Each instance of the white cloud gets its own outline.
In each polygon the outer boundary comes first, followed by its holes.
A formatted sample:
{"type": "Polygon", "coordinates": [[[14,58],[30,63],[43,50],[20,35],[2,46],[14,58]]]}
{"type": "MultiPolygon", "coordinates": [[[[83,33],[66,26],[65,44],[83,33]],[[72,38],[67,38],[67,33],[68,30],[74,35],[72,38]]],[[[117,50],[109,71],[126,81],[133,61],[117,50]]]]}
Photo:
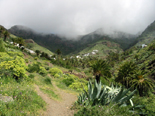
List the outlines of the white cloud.
{"type": "Polygon", "coordinates": [[[155,0],[0,0],[0,24],[8,28],[14,25],[23,25],[31,28],[36,30],[36,31],[48,33],[54,33],[71,36],[85,34],[93,31],[99,28],[102,28],[107,31],[112,30],[116,30],[123,31],[134,34],[145,29],[149,24],[155,20],[155,14],[154,16],[155,6],[155,0]]]}

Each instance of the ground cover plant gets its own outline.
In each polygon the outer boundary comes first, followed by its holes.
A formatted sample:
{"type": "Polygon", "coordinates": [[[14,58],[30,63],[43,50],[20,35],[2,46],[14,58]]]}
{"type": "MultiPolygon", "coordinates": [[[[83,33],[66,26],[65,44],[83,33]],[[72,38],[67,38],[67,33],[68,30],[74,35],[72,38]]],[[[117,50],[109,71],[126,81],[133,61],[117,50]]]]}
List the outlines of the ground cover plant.
{"type": "Polygon", "coordinates": [[[35,90],[34,92],[34,88],[33,84],[30,83],[25,81],[20,82],[20,83],[18,82],[14,79],[10,77],[1,77],[0,82],[0,96],[7,97],[11,97],[9,98],[13,100],[12,101],[6,100],[7,101],[0,100],[0,115],[9,116],[9,115],[13,116],[22,115],[20,116],[31,115],[38,115],[39,113],[38,111],[42,109],[46,110],[45,109],[45,103],[39,95],[38,95],[35,90]]]}
{"type": "Polygon", "coordinates": [[[130,49],[126,51],[121,54],[117,53],[112,53],[110,52],[106,59],[94,57],[92,56],[79,59],[74,57],[70,58],[69,56],[62,56],[60,52],[60,54],[49,57],[49,55],[43,52],[41,56],[40,54],[28,55],[27,52],[23,51],[19,48],[6,42],[2,41],[0,43],[0,48],[4,48],[0,52],[0,115],[40,115],[40,110],[44,110],[47,105],[40,96],[35,90],[37,86],[42,93],[47,95],[50,98],[54,100],[62,100],[62,98],[56,90],[57,86],[62,90],[70,92],[80,93],[78,96],[76,101],[72,108],[76,111],[74,116],[100,115],[98,116],[104,115],[108,116],[115,115],[121,115],[125,116],[136,115],[155,115],[154,106],[155,101],[153,91],[154,93],[155,65],[155,61],[154,42],[153,42],[145,48],[139,48],[135,47],[130,49]],[[79,74],[84,74],[87,76],[79,76],[79,74]],[[8,98],[9,101],[5,101],[4,98],[8,98]],[[88,82],[89,78],[91,81],[88,82]],[[41,57],[43,55],[45,57],[41,57]]]}

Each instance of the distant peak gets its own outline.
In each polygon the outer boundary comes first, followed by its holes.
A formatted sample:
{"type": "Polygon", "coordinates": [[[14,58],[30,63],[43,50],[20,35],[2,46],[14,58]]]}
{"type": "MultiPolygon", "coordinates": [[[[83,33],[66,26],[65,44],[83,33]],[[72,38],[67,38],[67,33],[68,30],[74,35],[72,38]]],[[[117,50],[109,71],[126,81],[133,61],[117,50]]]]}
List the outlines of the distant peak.
{"type": "Polygon", "coordinates": [[[20,30],[31,31],[35,32],[35,31],[28,27],[21,25],[15,25],[10,28],[11,29],[16,29],[20,30]]]}

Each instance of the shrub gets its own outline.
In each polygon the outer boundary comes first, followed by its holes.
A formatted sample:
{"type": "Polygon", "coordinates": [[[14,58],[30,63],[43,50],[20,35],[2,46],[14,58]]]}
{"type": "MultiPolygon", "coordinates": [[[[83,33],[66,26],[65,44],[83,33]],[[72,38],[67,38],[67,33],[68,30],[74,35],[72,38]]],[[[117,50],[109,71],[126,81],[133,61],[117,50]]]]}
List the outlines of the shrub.
{"type": "Polygon", "coordinates": [[[26,57],[25,61],[27,64],[29,62],[27,58],[26,57]]]}
{"type": "Polygon", "coordinates": [[[82,82],[75,80],[77,81],[74,81],[70,86],[69,84],[69,88],[79,91],[82,91],[84,87],[85,90],[87,90],[87,87],[85,83],[80,83],[82,82]]]}
{"type": "Polygon", "coordinates": [[[60,78],[62,76],[58,74],[55,74],[54,77],[56,78],[60,78]]]}
{"type": "Polygon", "coordinates": [[[51,78],[50,77],[46,77],[44,80],[45,83],[48,84],[53,84],[51,82],[51,78]]]}
{"type": "Polygon", "coordinates": [[[0,39],[0,52],[5,52],[5,48],[3,42],[3,41],[4,40],[0,39]]]}
{"type": "Polygon", "coordinates": [[[8,53],[7,51],[8,55],[13,56],[17,56],[24,57],[24,56],[22,52],[11,52],[9,51],[8,53]]]}
{"type": "Polygon", "coordinates": [[[67,86],[71,85],[74,81],[75,80],[71,77],[66,77],[68,78],[65,78],[62,80],[63,84],[64,82],[66,86],[67,86]]]}
{"type": "Polygon", "coordinates": [[[57,74],[61,76],[63,73],[60,69],[56,68],[51,68],[50,71],[49,71],[52,76],[56,76],[54,75],[57,74]]]}
{"type": "Polygon", "coordinates": [[[38,62],[34,62],[36,63],[30,64],[28,66],[28,70],[30,73],[35,72],[39,72],[40,68],[40,63],[38,62]]]}
{"type": "Polygon", "coordinates": [[[116,105],[117,106],[113,106],[111,105],[104,107],[99,105],[97,106],[92,106],[94,107],[90,106],[80,106],[80,110],[77,110],[79,111],[75,113],[74,116],[130,116],[135,114],[136,116],[136,113],[130,112],[129,113],[129,108],[127,107],[121,107],[121,108],[116,105]]]}
{"type": "Polygon", "coordinates": [[[155,43],[153,43],[150,47],[149,45],[149,50],[155,51],[155,43]]]}
{"type": "MultiPolygon", "coordinates": [[[[16,57],[6,61],[1,62],[0,65],[0,70],[2,70],[9,71],[13,73],[15,79],[16,77],[17,81],[19,78],[27,77],[26,72],[27,67],[25,63],[25,60],[22,58],[18,56],[16,56],[16,57]]],[[[2,75],[4,75],[3,73],[2,75]]]]}
{"type": "Polygon", "coordinates": [[[39,57],[35,57],[34,60],[37,60],[38,58],[39,57]]]}
{"type": "Polygon", "coordinates": [[[40,66],[39,69],[39,74],[43,75],[43,76],[47,75],[47,71],[46,70],[44,67],[40,66]]]}
{"type": "Polygon", "coordinates": [[[35,77],[32,73],[31,75],[30,73],[29,78],[33,79],[35,77]]]}
{"type": "Polygon", "coordinates": [[[49,67],[45,67],[46,70],[49,70],[51,68],[49,67]]]}

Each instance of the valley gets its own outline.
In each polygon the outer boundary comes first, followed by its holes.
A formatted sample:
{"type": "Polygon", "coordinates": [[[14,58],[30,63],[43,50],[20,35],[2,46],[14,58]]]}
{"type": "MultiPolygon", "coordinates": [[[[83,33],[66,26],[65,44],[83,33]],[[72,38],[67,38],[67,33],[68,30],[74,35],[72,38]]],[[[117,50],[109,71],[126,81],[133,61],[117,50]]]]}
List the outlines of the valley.
{"type": "Polygon", "coordinates": [[[100,34],[96,31],[82,36],[77,40],[70,40],[57,36],[59,35],[50,34],[44,35],[36,32],[29,28],[20,29],[19,26],[15,26],[8,30],[4,27],[0,25],[0,115],[5,116],[37,116],[41,115],[46,116],[89,116],[95,116],[93,115],[102,116],[109,116],[113,115],[128,116],[134,115],[139,116],[149,115],[151,116],[155,115],[155,35],[155,22],[153,22],[139,35],[132,35],[121,32],[117,32],[117,36],[104,34],[100,34]]]}

